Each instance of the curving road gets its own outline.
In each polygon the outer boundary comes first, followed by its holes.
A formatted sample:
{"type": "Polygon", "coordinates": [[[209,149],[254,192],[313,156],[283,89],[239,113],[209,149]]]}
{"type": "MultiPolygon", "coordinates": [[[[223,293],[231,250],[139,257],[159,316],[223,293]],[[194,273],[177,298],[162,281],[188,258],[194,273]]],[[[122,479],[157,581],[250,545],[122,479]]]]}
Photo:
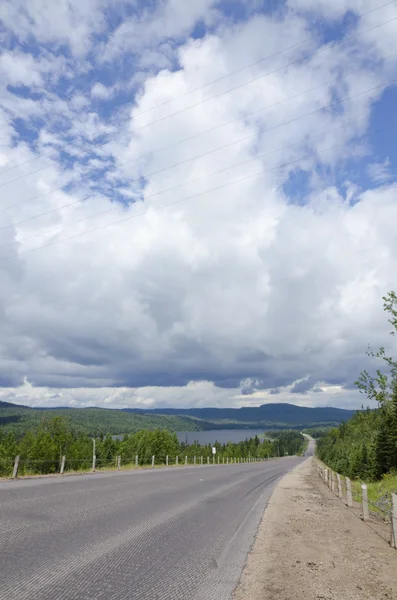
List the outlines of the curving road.
{"type": "Polygon", "coordinates": [[[302,461],[298,458],[286,458],[263,463],[170,468],[158,470],[132,471],[6,482],[0,483],[0,600],[228,600],[239,578],[269,496],[280,477],[302,461]]]}

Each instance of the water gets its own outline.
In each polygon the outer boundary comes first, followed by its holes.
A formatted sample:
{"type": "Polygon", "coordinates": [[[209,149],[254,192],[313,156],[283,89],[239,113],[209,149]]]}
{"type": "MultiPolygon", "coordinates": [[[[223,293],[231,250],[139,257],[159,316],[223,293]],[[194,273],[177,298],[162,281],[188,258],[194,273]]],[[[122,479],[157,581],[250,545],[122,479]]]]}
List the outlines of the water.
{"type": "Polygon", "coordinates": [[[201,445],[214,444],[216,441],[222,444],[226,444],[228,441],[236,443],[255,437],[257,435],[263,438],[265,431],[263,430],[258,430],[245,429],[241,430],[217,430],[177,432],[177,435],[179,442],[186,442],[186,438],[189,445],[195,442],[193,441],[198,441],[201,445]]]}

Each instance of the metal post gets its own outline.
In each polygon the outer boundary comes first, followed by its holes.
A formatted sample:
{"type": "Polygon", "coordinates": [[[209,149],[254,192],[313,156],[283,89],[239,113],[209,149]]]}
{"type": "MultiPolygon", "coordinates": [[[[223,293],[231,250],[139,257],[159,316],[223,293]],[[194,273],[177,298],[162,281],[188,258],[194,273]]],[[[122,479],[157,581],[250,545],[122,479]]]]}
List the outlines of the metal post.
{"type": "Polygon", "coordinates": [[[208,455],[207,458],[207,463],[209,466],[210,461],[208,455]]]}
{"type": "Polygon", "coordinates": [[[220,463],[220,458],[218,454],[218,466],[220,463]]]}
{"type": "Polygon", "coordinates": [[[223,455],[223,464],[225,464],[225,458],[223,455]]]}
{"type": "Polygon", "coordinates": [[[153,455],[152,458],[152,468],[154,468],[155,464],[155,455],[153,455]]]}
{"type": "Polygon", "coordinates": [[[13,479],[15,479],[17,478],[19,465],[20,457],[18,454],[15,458],[13,472],[13,479]]]}
{"type": "Polygon", "coordinates": [[[66,456],[62,456],[61,461],[60,472],[61,476],[64,472],[65,466],[66,456]]]}
{"type": "Polygon", "coordinates": [[[393,493],[391,494],[392,498],[392,503],[391,526],[391,543],[392,547],[396,548],[397,550],[397,494],[393,493]]]}
{"type": "Polygon", "coordinates": [[[137,454],[135,457],[135,466],[137,467],[139,464],[139,459],[137,454]]]}
{"type": "Polygon", "coordinates": [[[179,463],[179,457],[177,454],[175,464],[178,465],[179,463]]]}
{"type": "Polygon", "coordinates": [[[95,472],[96,468],[96,443],[95,438],[92,438],[93,444],[93,453],[92,468],[92,472],[95,472]]]}
{"type": "Polygon", "coordinates": [[[117,458],[117,469],[120,470],[121,466],[121,456],[120,454],[117,458]]]}
{"type": "Polygon", "coordinates": [[[337,473],[337,478],[338,494],[339,498],[342,498],[342,491],[341,478],[339,473],[337,473]]]}
{"type": "Polygon", "coordinates": [[[194,456],[194,465],[196,465],[196,456],[194,456]]]}
{"type": "Polygon", "coordinates": [[[166,456],[166,465],[167,467],[169,463],[169,459],[167,454],[166,456]]]}
{"type": "Polygon", "coordinates": [[[189,464],[188,463],[188,458],[189,457],[185,456],[185,465],[189,464]]]}
{"type": "Polygon", "coordinates": [[[201,455],[201,465],[203,465],[203,458],[201,455]]]}
{"type": "Polygon", "coordinates": [[[347,505],[350,507],[354,506],[353,505],[352,491],[351,486],[351,482],[349,478],[347,476],[346,479],[347,497],[347,505]]]}
{"type": "Polygon", "coordinates": [[[367,485],[365,484],[361,484],[362,496],[363,521],[368,521],[369,519],[368,501],[367,490],[367,485]]]}

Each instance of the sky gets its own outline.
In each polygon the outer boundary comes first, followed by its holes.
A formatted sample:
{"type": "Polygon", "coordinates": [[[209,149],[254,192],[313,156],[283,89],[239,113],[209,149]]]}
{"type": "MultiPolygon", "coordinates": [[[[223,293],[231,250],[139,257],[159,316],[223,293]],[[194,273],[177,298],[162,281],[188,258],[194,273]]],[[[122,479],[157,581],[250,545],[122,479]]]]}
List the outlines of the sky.
{"type": "Polygon", "coordinates": [[[355,408],[367,403],[354,386],[361,369],[378,367],[365,355],[368,345],[396,350],[381,298],[396,287],[397,224],[397,52],[393,52],[397,31],[397,3],[378,0],[189,0],[2,0],[0,10],[0,400],[35,406],[173,407],[254,406],[270,402],[355,408]]]}

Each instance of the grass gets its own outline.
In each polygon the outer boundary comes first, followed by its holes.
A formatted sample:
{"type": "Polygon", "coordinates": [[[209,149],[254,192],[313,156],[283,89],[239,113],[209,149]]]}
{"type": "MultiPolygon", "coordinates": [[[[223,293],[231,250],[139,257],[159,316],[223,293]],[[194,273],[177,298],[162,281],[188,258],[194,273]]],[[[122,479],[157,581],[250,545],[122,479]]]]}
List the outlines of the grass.
{"type": "MultiPolygon", "coordinates": [[[[362,503],[361,484],[363,483],[367,483],[367,488],[369,507],[370,511],[384,518],[388,519],[388,514],[390,515],[392,508],[391,494],[393,493],[397,494],[397,473],[395,472],[384,475],[381,480],[373,482],[366,482],[358,480],[351,480],[352,486],[352,491],[353,499],[357,502],[362,503]]],[[[324,468],[328,468],[330,467],[316,457],[316,461],[324,468]]],[[[345,491],[345,477],[341,474],[342,484],[345,491]]]]}

